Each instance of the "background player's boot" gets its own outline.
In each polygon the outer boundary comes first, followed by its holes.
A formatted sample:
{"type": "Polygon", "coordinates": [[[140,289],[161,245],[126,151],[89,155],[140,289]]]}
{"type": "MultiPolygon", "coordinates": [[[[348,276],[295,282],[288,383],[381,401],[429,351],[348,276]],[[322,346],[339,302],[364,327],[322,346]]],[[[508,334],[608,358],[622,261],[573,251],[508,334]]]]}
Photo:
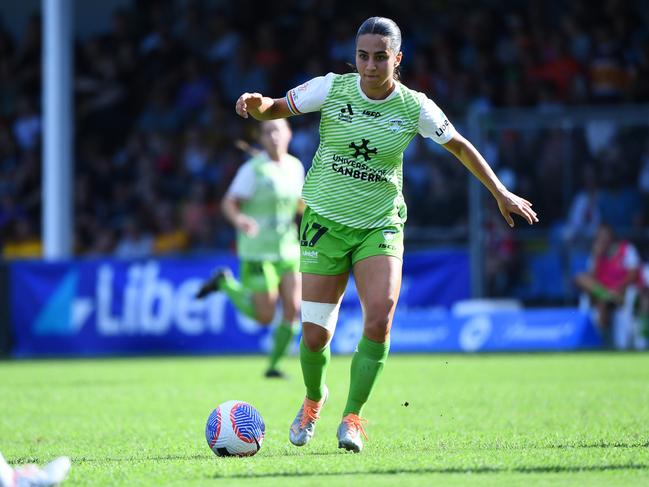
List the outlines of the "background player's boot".
{"type": "Polygon", "coordinates": [[[264,375],[267,378],[273,378],[286,379],[287,375],[282,371],[278,369],[267,369],[264,375]]]}
{"type": "Polygon", "coordinates": [[[321,409],[328,397],[328,390],[325,385],[324,394],[320,401],[314,401],[305,397],[304,402],[290,428],[289,433],[289,438],[292,444],[298,446],[302,446],[309,442],[314,434],[316,421],[319,419],[319,414],[321,409]]]}
{"type": "Polygon", "coordinates": [[[361,438],[361,434],[367,441],[367,437],[362,424],[367,421],[355,414],[351,413],[343,418],[341,423],[338,428],[337,433],[338,443],[338,447],[341,448],[358,453],[363,449],[363,442],[361,438]]]}
{"type": "Polygon", "coordinates": [[[230,269],[226,267],[216,269],[208,279],[204,281],[200,288],[195,297],[199,299],[203,298],[211,293],[219,290],[221,279],[225,278],[232,275],[230,269]]]}

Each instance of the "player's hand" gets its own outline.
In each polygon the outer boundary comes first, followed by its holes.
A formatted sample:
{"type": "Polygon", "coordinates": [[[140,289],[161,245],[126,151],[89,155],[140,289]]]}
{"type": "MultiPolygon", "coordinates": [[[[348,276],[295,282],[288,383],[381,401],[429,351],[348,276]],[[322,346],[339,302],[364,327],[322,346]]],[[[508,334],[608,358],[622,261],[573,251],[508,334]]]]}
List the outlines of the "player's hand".
{"type": "Polygon", "coordinates": [[[514,227],[514,221],[511,214],[514,213],[519,215],[522,217],[531,225],[539,221],[536,213],[532,208],[532,203],[523,198],[505,190],[496,197],[499,209],[501,213],[511,228],[514,227]]]}
{"type": "Polygon", "coordinates": [[[250,237],[256,236],[259,230],[259,226],[256,220],[247,215],[243,214],[239,214],[236,220],[235,225],[238,231],[239,231],[250,237]]]}
{"type": "Polygon", "coordinates": [[[260,93],[249,93],[245,92],[238,99],[235,105],[235,110],[238,115],[244,118],[248,118],[250,110],[258,110],[261,105],[263,97],[260,93]]]}

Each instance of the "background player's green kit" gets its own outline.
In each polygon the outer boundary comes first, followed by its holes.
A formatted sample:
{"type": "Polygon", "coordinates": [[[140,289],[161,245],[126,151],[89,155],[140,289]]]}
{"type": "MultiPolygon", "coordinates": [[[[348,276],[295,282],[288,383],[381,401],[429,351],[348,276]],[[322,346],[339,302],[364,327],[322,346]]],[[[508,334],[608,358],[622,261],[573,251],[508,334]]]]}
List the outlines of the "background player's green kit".
{"type": "MultiPolygon", "coordinates": [[[[297,272],[299,265],[299,243],[295,221],[300,193],[304,178],[304,168],[299,160],[287,154],[279,162],[271,161],[264,151],[242,165],[227,191],[227,195],[241,201],[241,212],[257,221],[258,231],[253,235],[247,235],[242,232],[237,233],[237,252],[240,259],[240,281],[227,274],[220,281],[219,289],[226,293],[239,312],[254,319],[255,313],[252,293],[278,289],[282,276],[288,272],[297,272]]],[[[275,329],[270,359],[269,370],[275,370],[279,360],[285,353],[300,324],[282,321],[275,329]]]]}

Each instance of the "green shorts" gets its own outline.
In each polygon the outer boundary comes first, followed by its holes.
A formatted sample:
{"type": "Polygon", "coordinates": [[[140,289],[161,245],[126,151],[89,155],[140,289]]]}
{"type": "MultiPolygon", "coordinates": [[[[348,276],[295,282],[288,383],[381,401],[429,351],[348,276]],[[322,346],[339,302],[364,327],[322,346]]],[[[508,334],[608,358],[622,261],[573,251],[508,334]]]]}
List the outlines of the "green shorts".
{"type": "Polygon", "coordinates": [[[335,222],[319,215],[307,206],[301,222],[300,235],[300,272],[321,275],[337,275],[350,270],[355,263],[365,258],[378,255],[387,255],[403,259],[403,224],[389,225],[381,228],[363,229],[356,229],[335,222]]]}
{"type": "Polygon", "coordinates": [[[252,292],[264,292],[278,289],[283,276],[288,273],[297,273],[299,269],[299,262],[296,258],[295,260],[265,261],[260,261],[242,260],[240,263],[240,278],[243,285],[252,292]]]}

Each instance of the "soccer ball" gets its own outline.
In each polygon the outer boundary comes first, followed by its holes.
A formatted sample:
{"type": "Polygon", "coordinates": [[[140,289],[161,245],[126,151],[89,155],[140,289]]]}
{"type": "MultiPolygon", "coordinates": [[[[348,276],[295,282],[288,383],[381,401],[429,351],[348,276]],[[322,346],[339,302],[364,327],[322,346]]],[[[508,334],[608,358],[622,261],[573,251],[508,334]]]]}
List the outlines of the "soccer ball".
{"type": "Polygon", "coordinates": [[[257,453],[261,447],[265,432],[265,425],[259,412],[251,405],[242,401],[232,400],[220,404],[208,417],[205,433],[207,442],[212,451],[219,456],[251,456],[257,453]]]}

